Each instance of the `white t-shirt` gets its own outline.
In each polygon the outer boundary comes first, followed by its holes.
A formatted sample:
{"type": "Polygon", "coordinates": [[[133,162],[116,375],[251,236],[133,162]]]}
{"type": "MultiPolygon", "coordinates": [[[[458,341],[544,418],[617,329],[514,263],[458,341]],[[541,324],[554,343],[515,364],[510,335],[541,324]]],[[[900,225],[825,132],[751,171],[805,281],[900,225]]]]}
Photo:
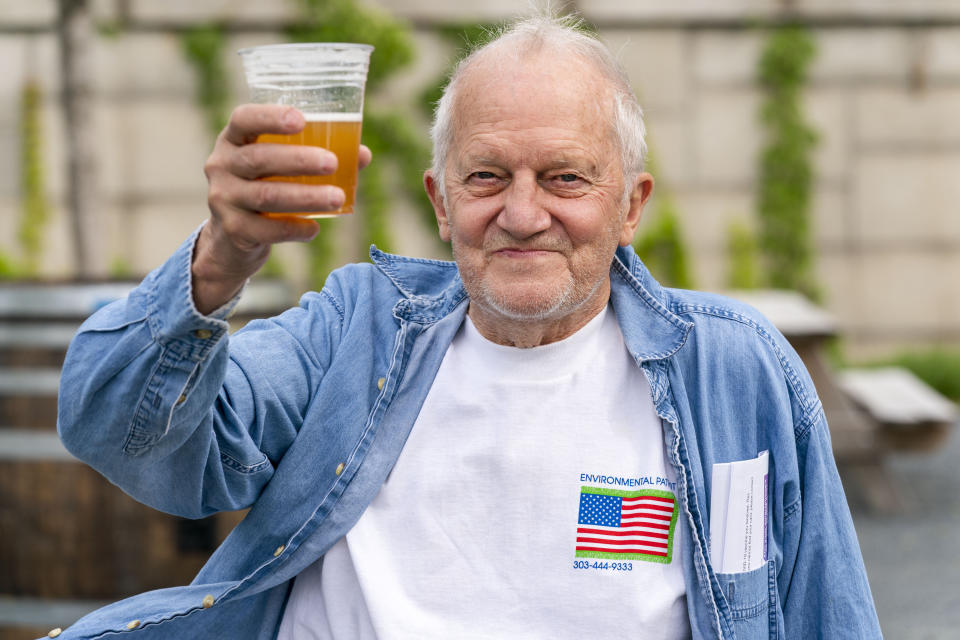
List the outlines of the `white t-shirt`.
{"type": "Polygon", "coordinates": [[[351,531],[295,580],[278,636],[282,640],[402,638],[616,638],[674,639],[690,637],[680,556],[682,540],[674,474],[665,457],[662,423],[656,415],[646,377],[630,358],[612,311],[605,311],[568,339],[532,349],[509,348],[486,340],[467,319],[450,345],[408,440],[381,491],[351,531]]]}

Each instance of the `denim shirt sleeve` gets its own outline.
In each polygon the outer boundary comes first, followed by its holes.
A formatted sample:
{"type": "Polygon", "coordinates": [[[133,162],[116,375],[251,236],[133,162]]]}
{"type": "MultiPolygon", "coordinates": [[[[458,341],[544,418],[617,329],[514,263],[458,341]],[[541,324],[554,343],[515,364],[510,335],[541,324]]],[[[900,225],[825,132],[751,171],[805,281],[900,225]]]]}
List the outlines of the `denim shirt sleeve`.
{"type": "MultiPolygon", "coordinates": [[[[674,306],[697,325],[684,348],[675,355],[672,385],[681,424],[688,424],[686,446],[697,454],[690,459],[691,485],[697,505],[710,505],[712,486],[710,471],[715,463],[751,459],[764,450],[770,451],[768,564],[744,573],[719,573],[711,566],[708,589],[702,589],[706,606],[699,637],[771,638],[797,640],[812,638],[876,639],[882,637],[855,531],[834,458],[824,411],[811,378],[797,353],[780,333],[752,308],[718,297],[683,292],[690,300],[674,306]]],[[[699,506],[691,526],[705,548],[709,535],[701,528],[710,521],[699,506]]],[[[690,598],[692,585],[705,583],[694,562],[688,575],[688,602],[701,602],[690,598]]]]}
{"type": "Polygon", "coordinates": [[[57,428],[66,447],[136,499],[164,511],[187,517],[202,517],[217,511],[247,508],[257,499],[298,430],[314,389],[319,383],[341,319],[329,295],[314,295],[311,301],[272,320],[252,322],[250,328],[229,338],[226,317],[235,301],[206,317],[198,312],[192,300],[190,267],[196,231],[163,266],[150,274],[126,299],[114,302],[91,316],[81,327],[68,349],[61,377],[57,428]],[[298,331],[309,326],[305,340],[298,331]]]}
{"type": "Polygon", "coordinates": [[[784,443],[776,471],[784,484],[781,505],[782,530],[780,540],[773,543],[782,545],[781,564],[776,582],[782,613],[783,627],[777,631],[790,640],[805,640],[809,638],[846,638],[862,640],[882,639],[882,635],[851,515],[835,461],[827,420],[814,384],[798,355],[780,334],[771,329],[771,337],[778,345],[784,379],[789,389],[789,406],[784,408],[786,414],[792,417],[790,444],[784,443]]]}
{"type": "Polygon", "coordinates": [[[837,637],[867,639],[882,638],[875,608],[857,538],[834,460],[827,424],[821,408],[806,430],[798,434],[797,449],[801,497],[784,508],[784,547],[794,552],[784,554],[784,564],[777,582],[781,593],[786,637],[799,639],[837,637]]]}

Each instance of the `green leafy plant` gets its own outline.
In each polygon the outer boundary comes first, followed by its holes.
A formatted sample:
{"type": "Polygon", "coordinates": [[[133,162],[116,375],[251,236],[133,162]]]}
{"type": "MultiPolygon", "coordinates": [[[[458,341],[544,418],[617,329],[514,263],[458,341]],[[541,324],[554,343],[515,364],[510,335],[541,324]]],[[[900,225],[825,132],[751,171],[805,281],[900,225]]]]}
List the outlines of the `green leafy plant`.
{"type": "Polygon", "coordinates": [[[22,263],[19,267],[9,264],[5,270],[11,273],[32,276],[37,274],[42,250],[43,233],[50,216],[49,205],[45,190],[44,164],[42,154],[43,143],[42,126],[42,94],[40,86],[36,81],[31,79],[24,84],[21,95],[21,129],[20,144],[21,178],[20,190],[21,202],[21,216],[18,231],[18,237],[22,251],[22,263]]]}
{"type": "Polygon", "coordinates": [[[21,276],[21,271],[15,260],[13,260],[10,256],[3,252],[0,252],[0,279],[14,279],[21,276]]]}
{"type": "Polygon", "coordinates": [[[759,286],[758,257],[758,250],[756,236],[750,227],[741,221],[734,220],[727,228],[728,286],[733,289],[752,289],[759,286]]]}
{"type": "MultiPolygon", "coordinates": [[[[666,182],[662,180],[657,183],[649,214],[650,223],[646,226],[641,225],[634,239],[633,246],[640,258],[656,279],[666,286],[689,289],[694,287],[690,257],[687,248],[680,220],[680,215],[666,182]]],[[[646,162],[646,170],[655,176],[660,174],[654,154],[650,153],[646,162]]]]}
{"type": "Polygon", "coordinates": [[[124,33],[126,26],[126,21],[122,19],[109,19],[105,20],[100,20],[96,22],[95,27],[98,35],[103,38],[108,39],[117,38],[124,33]]]}
{"type": "Polygon", "coordinates": [[[116,256],[111,262],[107,271],[112,279],[129,279],[135,277],[135,271],[129,261],[122,257],[116,256]]]}
{"type": "Polygon", "coordinates": [[[181,43],[184,54],[193,67],[195,79],[195,92],[198,103],[204,112],[208,131],[214,139],[228,122],[230,107],[230,93],[229,78],[223,60],[223,53],[226,43],[223,26],[216,24],[206,24],[189,29],[183,33],[181,43]]]}
{"type": "MultiPolygon", "coordinates": [[[[424,140],[423,133],[416,129],[409,119],[394,111],[382,112],[370,110],[365,117],[364,136],[375,156],[389,157],[397,170],[399,187],[403,192],[416,206],[425,228],[434,229],[436,222],[432,207],[423,187],[423,172],[431,163],[431,150],[424,140]]],[[[376,192],[372,190],[364,192],[364,197],[370,199],[376,198],[376,192]]],[[[364,170],[365,174],[373,165],[364,170]]]]}
{"type": "Polygon", "coordinates": [[[277,258],[275,253],[271,253],[266,262],[258,273],[258,277],[277,279],[282,279],[286,277],[287,271],[283,263],[277,258]]]}
{"type": "Polygon", "coordinates": [[[679,215],[674,202],[668,193],[665,192],[658,196],[651,214],[651,224],[638,232],[634,243],[634,247],[638,255],[657,280],[666,286],[682,288],[693,288],[693,283],[689,263],[689,257],[680,226],[679,215]]]}
{"type": "Polygon", "coordinates": [[[414,50],[409,27],[384,11],[360,4],[352,0],[293,0],[299,8],[299,17],[286,33],[293,42],[360,42],[374,45],[367,82],[368,91],[375,91],[386,78],[413,61],[414,50]]]}
{"type": "Polygon", "coordinates": [[[474,50],[489,41],[493,36],[497,27],[494,23],[458,23],[436,26],[436,33],[445,39],[449,44],[455,48],[455,53],[445,71],[441,74],[420,93],[420,107],[424,116],[428,120],[432,119],[433,112],[442,95],[443,91],[456,64],[474,50]]]}
{"type": "Polygon", "coordinates": [[[813,272],[813,250],[809,218],[813,174],[810,157],[817,140],[816,132],[807,124],[800,104],[810,65],[816,54],[815,42],[807,29],[796,25],[774,28],[768,37],[757,66],[757,80],[765,95],[759,116],[767,140],[761,152],[757,188],[757,211],[759,219],[759,243],[765,268],[767,284],[777,288],[796,289],[815,299],[820,298],[813,272]]]}

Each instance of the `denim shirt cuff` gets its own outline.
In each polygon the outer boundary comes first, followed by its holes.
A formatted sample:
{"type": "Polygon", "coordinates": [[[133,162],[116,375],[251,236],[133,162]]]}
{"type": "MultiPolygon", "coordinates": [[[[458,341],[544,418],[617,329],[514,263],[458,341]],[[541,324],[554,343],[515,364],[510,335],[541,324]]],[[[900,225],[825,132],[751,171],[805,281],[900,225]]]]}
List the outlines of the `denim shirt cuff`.
{"type": "Polygon", "coordinates": [[[228,331],[229,325],[226,320],[234,310],[246,286],[229,301],[207,316],[199,312],[193,301],[191,264],[196,242],[203,225],[199,226],[191,235],[163,265],[148,276],[144,284],[148,323],[156,341],[186,360],[195,362],[203,359],[228,331]]]}

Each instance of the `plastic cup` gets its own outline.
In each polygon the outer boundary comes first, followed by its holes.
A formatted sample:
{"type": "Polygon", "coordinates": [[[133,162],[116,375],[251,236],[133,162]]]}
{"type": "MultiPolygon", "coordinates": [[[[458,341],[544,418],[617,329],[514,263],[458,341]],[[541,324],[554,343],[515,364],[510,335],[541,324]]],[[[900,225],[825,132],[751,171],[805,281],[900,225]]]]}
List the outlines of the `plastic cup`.
{"type": "Polygon", "coordinates": [[[304,114],[307,124],[302,132],[291,135],[266,134],[258,136],[257,143],[291,144],[319,146],[334,153],[338,159],[338,168],[334,174],[321,176],[274,176],[263,179],[304,184],[335,185],[343,189],[346,197],[343,205],[336,212],[264,213],[272,217],[293,215],[310,218],[324,218],[353,212],[358,174],[358,152],[360,144],[364,92],[372,45],[350,43],[304,43],[271,45],[242,49],[238,52],[241,57],[252,103],[293,105],[304,114]]]}

